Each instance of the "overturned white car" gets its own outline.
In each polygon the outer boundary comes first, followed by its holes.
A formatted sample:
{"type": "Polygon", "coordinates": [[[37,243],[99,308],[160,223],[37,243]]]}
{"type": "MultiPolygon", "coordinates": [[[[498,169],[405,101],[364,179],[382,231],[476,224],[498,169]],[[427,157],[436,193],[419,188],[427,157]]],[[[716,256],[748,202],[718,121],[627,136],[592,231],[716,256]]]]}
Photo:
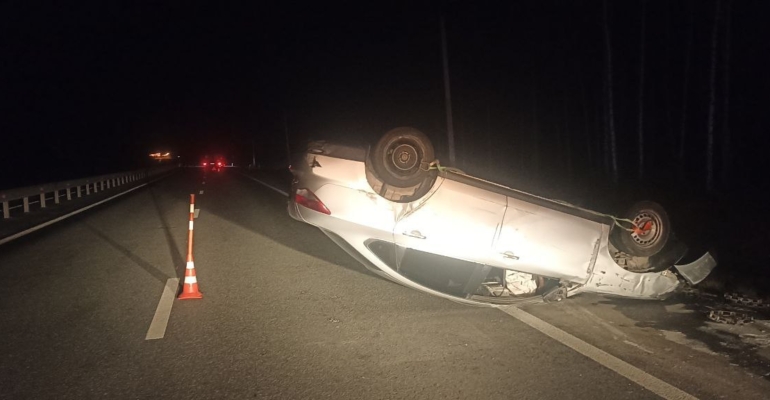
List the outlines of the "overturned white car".
{"type": "Polygon", "coordinates": [[[582,292],[592,292],[643,299],[661,299],[686,284],[696,284],[705,278],[717,264],[709,252],[688,265],[674,265],[685,253],[686,247],[671,235],[668,217],[660,206],[652,202],[638,202],[623,219],[495,184],[440,165],[435,160],[432,146],[426,136],[413,128],[398,128],[387,132],[372,149],[313,141],[290,169],[294,176],[288,209],[293,218],[316,226],[371,271],[401,284],[436,295],[465,303],[506,304],[535,299],[557,301],[582,292]]]}

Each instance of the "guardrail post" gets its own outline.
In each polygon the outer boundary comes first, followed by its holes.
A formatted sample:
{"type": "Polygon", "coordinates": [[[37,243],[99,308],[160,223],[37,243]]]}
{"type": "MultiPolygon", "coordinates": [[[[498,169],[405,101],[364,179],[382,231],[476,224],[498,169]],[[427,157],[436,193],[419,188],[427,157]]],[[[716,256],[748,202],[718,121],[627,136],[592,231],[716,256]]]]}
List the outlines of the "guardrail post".
{"type": "Polygon", "coordinates": [[[10,210],[22,206],[24,215],[31,212],[30,203],[39,202],[39,206],[35,210],[48,208],[48,200],[53,199],[53,203],[57,205],[63,203],[62,198],[66,196],[67,201],[72,201],[76,193],[78,198],[97,193],[130,183],[134,184],[145,181],[145,179],[154,176],[156,171],[167,171],[168,168],[129,171],[117,174],[112,174],[48,184],[41,186],[31,186],[13,189],[8,192],[3,191],[0,195],[0,204],[2,204],[3,214],[2,220],[11,218],[10,210]],[[52,197],[48,199],[47,194],[51,193],[52,197]],[[38,196],[39,200],[33,197],[38,196]],[[12,201],[14,205],[10,206],[12,201]],[[83,192],[85,187],[85,195],[83,192]]]}

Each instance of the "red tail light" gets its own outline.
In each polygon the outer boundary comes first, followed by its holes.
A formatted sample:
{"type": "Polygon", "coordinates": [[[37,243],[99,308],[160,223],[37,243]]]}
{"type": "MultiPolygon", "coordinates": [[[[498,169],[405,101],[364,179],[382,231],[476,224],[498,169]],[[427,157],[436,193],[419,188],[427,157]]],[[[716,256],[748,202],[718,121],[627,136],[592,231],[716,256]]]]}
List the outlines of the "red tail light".
{"type": "Polygon", "coordinates": [[[295,202],[303,206],[315,211],[329,215],[332,213],[330,211],[313,192],[307,189],[301,188],[296,190],[295,198],[295,202]]]}
{"type": "Polygon", "coordinates": [[[207,166],[207,162],[203,162],[203,166],[207,166]]]}
{"type": "Polygon", "coordinates": [[[217,166],[222,166],[222,164],[223,163],[219,162],[218,161],[217,166]]]}

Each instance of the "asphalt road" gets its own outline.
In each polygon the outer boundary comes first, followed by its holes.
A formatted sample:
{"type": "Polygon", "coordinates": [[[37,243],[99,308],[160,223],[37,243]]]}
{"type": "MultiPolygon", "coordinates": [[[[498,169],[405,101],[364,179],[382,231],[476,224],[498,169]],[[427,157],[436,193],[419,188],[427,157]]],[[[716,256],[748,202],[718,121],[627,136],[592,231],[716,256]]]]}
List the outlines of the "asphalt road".
{"type": "Polygon", "coordinates": [[[659,302],[623,301],[583,295],[555,305],[529,305],[520,310],[544,324],[539,330],[500,309],[464,306],[396,285],[370,274],[315,228],[293,220],[287,216],[284,196],[239,174],[236,170],[204,174],[200,169],[186,169],[136,192],[0,247],[0,393],[2,398],[132,398],[419,399],[602,398],[635,399],[660,398],[645,385],[628,379],[621,370],[604,365],[543,333],[543,327],[558,328],[585,345],[588,351],[618,359],[684,393],[699,398],[766,398],[770,390],[766,347],[735,338],[743,333],[718,331],[704,324],[700,305],[686,298],[659,302]],[[203,300],[174,300],[162,338],[146,339],[168,281],[183,277],[190,193],[196,193],[195,266],[203,300]]]}

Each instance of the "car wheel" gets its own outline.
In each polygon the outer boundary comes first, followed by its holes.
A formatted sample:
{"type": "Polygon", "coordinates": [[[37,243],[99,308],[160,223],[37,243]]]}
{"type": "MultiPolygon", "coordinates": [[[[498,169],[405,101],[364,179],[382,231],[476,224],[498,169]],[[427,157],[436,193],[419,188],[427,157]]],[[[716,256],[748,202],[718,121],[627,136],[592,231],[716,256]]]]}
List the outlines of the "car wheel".
{"type": "Polygon", "coordinates": [[[426,135],[416,129],[408,127],[401,127],[389,131],[381,138],[373,149],[371,154],[372,168],[384,183],[399,188],[408,188],[422,183],[430,174],[427,164],[434,160],[434,148],[426,135]]]}
{"type": "Polygon", "coordinates": [[[370,165],[372,164],[371,157],[367,155],[366,162],[366,178],[371,188],[380,196],[388,200],[399,203],[406,203],[418,200],[428,193],[435,183],[438,172],[437,170],[431,170],[427,177],[421,183],[405,188],[401,188],[386,184],[382,179],[377,176],[374,170],[370,165]]]}
{"type": "Polygon", "coordinates": [[[657,203],[649,201],[642,201],[633,205],[623,217],[633,221],[638,228],[633,231],[627,231],[616,226],[613,230],[610,239],[613,245],[619,250],[628,254],[640,257],[650,257],[661,251],[668,241],[671,231],[669,218],[662,206],[657,203]]]}

